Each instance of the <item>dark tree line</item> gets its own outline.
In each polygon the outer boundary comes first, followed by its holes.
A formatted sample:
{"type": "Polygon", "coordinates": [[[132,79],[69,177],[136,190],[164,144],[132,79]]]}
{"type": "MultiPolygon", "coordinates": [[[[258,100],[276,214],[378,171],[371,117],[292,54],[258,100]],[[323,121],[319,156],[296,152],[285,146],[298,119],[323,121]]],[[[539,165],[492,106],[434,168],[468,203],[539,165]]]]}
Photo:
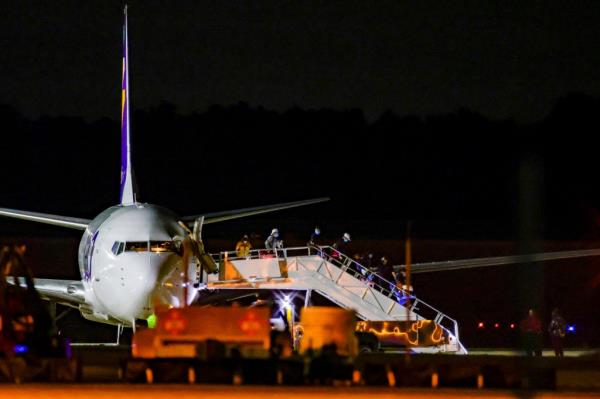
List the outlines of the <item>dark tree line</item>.
{"type": "MultiPolygon", "coordinates": [[[[310,224],[326,219],[332,224],[349,225],[358,230],[395,234],[399,232],[397,221],[415,220],[417,233],[428,236],[513,238],[518,232],[519,171],[524,159],[532,156],[540,162],[542,187],[541,199],[543,234],[552,237],[579,238],[595,234],[600,217],[600,190],[597,180],[600,163],[595,138],[599,131],[600,100],[577,93],[561,98],[543,121],[527,125],[508,120],[492,120],[465,108],[449,114],[421,116],[385,112],[376,120],[367,122],[361,110],[307,110],[296,108],[281,113],[241,103],[231,106],[213,106],[205,112],[182,115],[168,102],[149,109],[135,110],[133,121],[133,158],[143,201],[162,204],[183,214],[248,206],[327,195],[334,200],[310,212],[301,210],[289,213],[289,219],[310,224]],[[373,220],[379,221],[376,225],[364,226],[373,220]]],[[[92,121],[74,117],[42,117],[31,121],[7,105],[0,107],[3,135],[0,158],[3,181],[0,206],[93,217],[99,210],[117,202],[119,173],[120,139],[118,121],[108,118],[92,121]]]]}

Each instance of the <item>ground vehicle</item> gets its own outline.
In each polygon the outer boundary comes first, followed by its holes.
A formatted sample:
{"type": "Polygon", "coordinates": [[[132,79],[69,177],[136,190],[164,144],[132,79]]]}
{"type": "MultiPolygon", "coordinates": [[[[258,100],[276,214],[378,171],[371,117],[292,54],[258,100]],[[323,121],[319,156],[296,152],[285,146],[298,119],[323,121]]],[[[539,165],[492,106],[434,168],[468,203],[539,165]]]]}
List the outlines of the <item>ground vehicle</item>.
{"type": "Polygon", "coordinates": [[[32,273],[24,262],[25,246],[2,246],[0,250],[0,379],[16,382],[36,380],[54,380],[71,382],[79,378],[79,361],[70,358],[69,346],[58,336],[46,304],[41,299],[34,287],[32,273]]]}
{"type": "Polygon", "coordinates": [[[58,345],[56,338],[52,336],[52,321],[46,306],[42,301],[34,287],[31,271],[25,264],[24,260],[25,246],[5,246],[0,249],[0,352],[6,357],[25,355],[47,356],[55,353],[58,345]],[[8,281],[15,281],[20,280],[22,284],[12,284],[8,281]]]}
{"type": "Polygon", "coordinates": [[[134,358],[152,359],[157,358],[196,358],[205,359],[211,356],[216,351],[220,353],[220,357],[228,357],[234,355],[263,358],[268,357],[271,341],[270,308],[218,307],[193,307],[165,309],[156,312],[157,323],[155,328],[142,329],[134,335],[132,345],[132,354],[134,358]]]}

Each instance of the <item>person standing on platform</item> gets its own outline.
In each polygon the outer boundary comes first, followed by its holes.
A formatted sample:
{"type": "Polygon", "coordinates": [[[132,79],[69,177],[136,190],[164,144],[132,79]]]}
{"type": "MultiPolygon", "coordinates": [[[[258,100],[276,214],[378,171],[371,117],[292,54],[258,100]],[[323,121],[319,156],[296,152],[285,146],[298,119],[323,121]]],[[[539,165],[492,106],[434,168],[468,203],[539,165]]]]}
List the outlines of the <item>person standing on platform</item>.
{"type": "Polygon", "coordinates": [[[280,238],[278,229],[277,228],[273,228],[271,233],[265,242],[265,248],[269,250],[279,249],[283,247],[283,242],[280,238]]]}
{"type": "Polygon", "coordinates": [[[564,356],[563,349],[563,340],[566,334],[566,323],[563,317],[562,317],[558,308],[554,308],[552,312],[552,317],[548,329],[550,336],[553,348],[554,348],[555,356],[560,357],[564,356]]]}
{"type": "Polygon", "coordinates": [[[307,243],[308,246],[314,246],[319,247],[321,243],[321,238],[320,236],[321,232],[319,227],[317,226],[311,234],[309,241],[307,243]]]}
{"type": "Polygon", "coordinates": [[[252,247],[251,243],[249,241],[248,235],[244,235],[241,240],[237,242],[236,247],[236,253],[238,257],[249,257],[252,247]]]}
{"type": "Polygon", "coordinates": [[[520,325],[522,334],[523,346],[527,356],[542,356],[542,335],[541,322],[533,309],[529,309],[527,317],[522,320],[520,325]]]}

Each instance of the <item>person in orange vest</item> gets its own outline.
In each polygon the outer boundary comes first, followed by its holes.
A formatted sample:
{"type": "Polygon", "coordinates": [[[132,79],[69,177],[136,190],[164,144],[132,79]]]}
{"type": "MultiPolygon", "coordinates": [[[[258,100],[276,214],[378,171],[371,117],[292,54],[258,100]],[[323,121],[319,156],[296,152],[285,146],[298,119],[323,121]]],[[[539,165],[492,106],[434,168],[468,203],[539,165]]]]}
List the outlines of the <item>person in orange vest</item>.
{"type": "Polygon", "coordinates": [[[238,257],[246,257],[250,256],[250,254],[252,247],[251,243],[250,243],[247,235],[244,235],[241,240],[237,242],[236,247],[236,253],[238,257]]]}

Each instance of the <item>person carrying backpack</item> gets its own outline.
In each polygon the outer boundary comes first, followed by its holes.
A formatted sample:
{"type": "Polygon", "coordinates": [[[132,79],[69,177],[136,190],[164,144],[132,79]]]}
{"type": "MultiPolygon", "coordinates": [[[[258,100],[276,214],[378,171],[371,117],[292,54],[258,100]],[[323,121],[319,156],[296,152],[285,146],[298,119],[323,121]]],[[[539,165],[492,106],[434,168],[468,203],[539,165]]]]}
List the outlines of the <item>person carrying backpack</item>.
{"type": "Polygon", "coordinates": [[[555,352],[555,356],[564,356],[563,349],[563,340],[566,334],[566,323],[563,317],[562,317],[558,308],[554,308],[552,312],[552,317],[548,329],[553,347],[555,352]]]}

